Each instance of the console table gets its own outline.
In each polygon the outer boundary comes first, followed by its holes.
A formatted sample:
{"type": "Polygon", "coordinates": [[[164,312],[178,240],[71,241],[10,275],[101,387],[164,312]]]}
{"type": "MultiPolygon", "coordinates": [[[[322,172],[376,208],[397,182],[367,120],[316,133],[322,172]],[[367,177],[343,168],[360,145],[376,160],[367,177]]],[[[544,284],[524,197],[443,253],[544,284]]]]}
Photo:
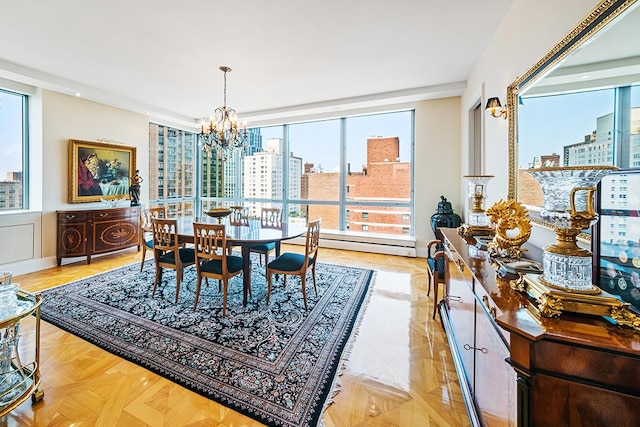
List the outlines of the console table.
{"type": "Polygon", "coordinates": [[[89,265],[92,255],[110,252],[135,246],[140,250],[140,207],[124,207],[120,208],[73,210],[57,211],[57,266],[61,265],[62,258],[86,256],[89,265]]]}
{"type": "Polygon", "coordinates": [[[535,318],[527,308],[533,301],[525,295],[510,288],[508,281],[496,277],[495,269],[490,260],[476,257],[475,248],[454,230],[442,228],[442,233],[448,261],[444,297],[439,303],[439,311],[448,339],[472,425],[503,426],[602,426],[606,425],[635,426],[640,416],[640,333],[612,323],[601,317],[564,313],[558,318],[535,318]]]}

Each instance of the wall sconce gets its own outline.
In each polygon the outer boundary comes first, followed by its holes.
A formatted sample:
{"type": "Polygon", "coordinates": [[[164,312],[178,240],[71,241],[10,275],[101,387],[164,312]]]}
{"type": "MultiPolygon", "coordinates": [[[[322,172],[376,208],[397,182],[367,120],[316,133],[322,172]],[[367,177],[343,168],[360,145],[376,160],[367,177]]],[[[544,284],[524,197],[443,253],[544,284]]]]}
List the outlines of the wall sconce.
{"type": "Polygon", "coordinates": [[[492,116],[498,118],[502,116],[505,119],[507,119],[508,113],[507,108],[502,106],[498,97],[492,97],[488,99],[485,110],[489,110],[492,116]]]}

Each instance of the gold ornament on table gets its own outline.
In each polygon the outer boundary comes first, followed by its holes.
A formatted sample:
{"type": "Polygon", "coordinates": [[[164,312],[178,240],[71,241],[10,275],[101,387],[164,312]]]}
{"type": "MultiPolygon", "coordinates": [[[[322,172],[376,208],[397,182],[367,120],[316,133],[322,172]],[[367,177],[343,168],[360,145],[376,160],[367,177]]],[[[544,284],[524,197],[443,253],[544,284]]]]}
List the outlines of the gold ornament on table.
{"type": "Polygon", "coordinates": [[[528,211],[518,202],[512,199],[506,201],[500,200],[486,210],[486,214],[495,226],[495,234],[492,241],[487,244],[489,255],[494,256],[518,260],[522,257],[522,252],[527,250],[520,247],[529,239],[531,233],[531,222],[528,216],[528,211]]]}

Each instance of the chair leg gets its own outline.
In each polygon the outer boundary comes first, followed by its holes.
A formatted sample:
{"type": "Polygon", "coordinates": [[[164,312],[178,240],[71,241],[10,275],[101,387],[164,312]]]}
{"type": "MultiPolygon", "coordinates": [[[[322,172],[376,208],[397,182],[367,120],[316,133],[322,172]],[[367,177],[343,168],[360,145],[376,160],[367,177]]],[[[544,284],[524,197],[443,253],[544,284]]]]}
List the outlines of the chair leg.
{"type": "Polygon", "coordinates": [[[162,267],[156,266],[156,272],[153,290],[152,293],[152,298],[155,294],[155,292],[158,285],[161,282],[162,278],[162,267]]]}
{"type": "Polygon", "coordinates": [[[300,277],[301,277],[301,285],[302,289],[303,299],[305,310],[309,309],[307,307],[306,289],[306,280],[305,278],[306,274],[302,274],[300,277]]]}
{"type": "Polygon", "coordinates": [[[226,278],[223,282],[223,310],[222,315],[223,317],[226,315],[227,297],[228,285],[228,281],[226,278]]]}
{"type": "Polygon", "coordinates": [[[175,303],[179,302],[178,301],[180,285],[182,277],[182,269],[178,268],[177,270],[176,268],[176,290],[175,303]]]}
{"type": "Polygon", "coordinates": [[[314,289],[316,296],[318,295],[316,283],[315,263],[315,259],[312,265],[312,276],[314,287],[314,289]]]}
{"type": "Polygon", "coordinates": [[[267,291],[267,304],[269,304],[271,291],[272,287],[272,275],[269,271],[268,268],[266,272],[267,278],[267,282],[268,286],[267,291]]]}
{"type": "Polygon", "coordinates": [[[144,271],[143,270],[145,260],[145,256],[147,251],[146,247],[146,243],[142,250],[142,259],[140,268],[140,272],[144,271]]]}
{"type": "Polygon", "coordinates": [[[433,291],[434,289],[433,303],[434,305],[433,310],[432,319],[435,319],[437,311],[438,301],[438,289],[439,283],[436,279],[435,281],[435,276],[434,274],[433,286],[434,284],[433,291]]]}
{"type": "Polygon", "coordinates": [[[199,301],[199,295],[201,287],[202,276],[198,275],[197,280],[196,290],[195,292],[194,311],[197,309],[198,299],[199,301]]]}

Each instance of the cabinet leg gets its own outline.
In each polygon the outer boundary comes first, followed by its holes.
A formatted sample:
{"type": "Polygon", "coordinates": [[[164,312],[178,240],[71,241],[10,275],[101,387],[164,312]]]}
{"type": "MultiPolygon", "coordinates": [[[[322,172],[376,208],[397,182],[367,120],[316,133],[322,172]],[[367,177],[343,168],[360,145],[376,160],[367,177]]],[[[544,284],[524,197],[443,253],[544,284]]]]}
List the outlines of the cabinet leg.
{"type": "Polygon", "coordinates": [[[61,264],[62,258],[57,258],[57,266],[61,266],[61,264]]]}

